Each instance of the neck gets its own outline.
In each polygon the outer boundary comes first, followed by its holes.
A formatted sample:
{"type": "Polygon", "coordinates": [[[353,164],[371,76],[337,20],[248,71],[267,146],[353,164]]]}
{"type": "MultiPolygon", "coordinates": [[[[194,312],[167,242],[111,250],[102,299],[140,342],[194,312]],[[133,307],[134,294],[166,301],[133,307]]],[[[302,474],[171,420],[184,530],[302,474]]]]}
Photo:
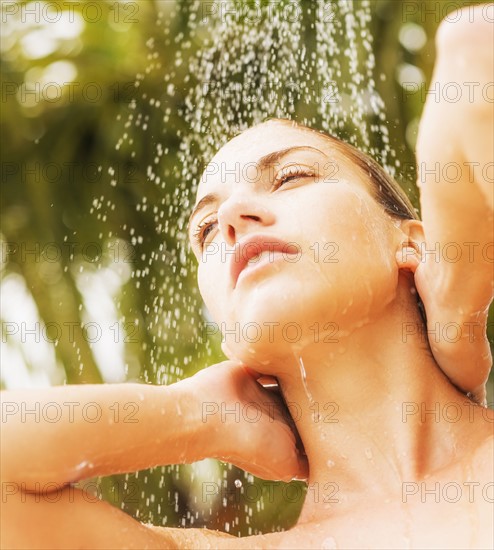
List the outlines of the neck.
{"type": "Polygon", "coordinates": [[[352,506],[365,494],[368,503],[370,497],[385,498],[400,494],[404,483],[413,482],[450,463],[453,455],[457,457],[468,450],[467,441],[475,405],[453,387],[434,361],[427,342],[417,328],[423,325],[416,306],[403,307],[403,301],[395,300],[378,319],[333,343],[312,343],[294,352],[294,367],[284,370],[278,378],[284,397],[294,418],[308,458],[310,471],[309,486],[303,515],[305,519],[322,507],[332,509],[323,501],[338,502],[338,511],[352,506]]]}

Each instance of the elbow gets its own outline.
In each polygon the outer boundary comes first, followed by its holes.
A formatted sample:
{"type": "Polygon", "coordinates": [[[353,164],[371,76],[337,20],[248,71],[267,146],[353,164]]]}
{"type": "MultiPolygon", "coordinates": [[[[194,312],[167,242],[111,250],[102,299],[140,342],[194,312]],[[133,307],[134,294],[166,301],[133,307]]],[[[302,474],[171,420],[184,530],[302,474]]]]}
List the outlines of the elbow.
{"type": "Polygon", "coordinates": [[[1,458],[0,479],[2,498],[18,494],[38,494],[43,493],[60,492],[72,483],[71,480],[67,481],[60,481],[58,476],[53,476],[41,471],[24,467],[20,468],[14,458],[8,457],[3,452],[1,458]]]}
{"type": "Polygon", "coordinates": [[[449,52],[457,54],[462,52],[478,56],[480,52],[493,58],[492,45],[494,38],[494,3],[488,3],[475,6],[468,6],[454,11],[447,15],[441,22],[437,31],[436,38],[436,46],[439,53],[444,52],[449,52]],[[484,47],[480,51],[478,47],[484,47]]]}
{"type": "Polygon", "coordinates": [[[441,22],[436,35],[436,47],[437,55],[435,73],[435,79],[441,83],[444,90],[448,85],[462,93],[451,103],[463,110],[466,116],[475,116],[483,125],[486,118],[492,118],[492,99],[494,75],[494,26],[492,22],[494,18],[494,3],[477,6],[468,6],[450,14],[441,22]]]}

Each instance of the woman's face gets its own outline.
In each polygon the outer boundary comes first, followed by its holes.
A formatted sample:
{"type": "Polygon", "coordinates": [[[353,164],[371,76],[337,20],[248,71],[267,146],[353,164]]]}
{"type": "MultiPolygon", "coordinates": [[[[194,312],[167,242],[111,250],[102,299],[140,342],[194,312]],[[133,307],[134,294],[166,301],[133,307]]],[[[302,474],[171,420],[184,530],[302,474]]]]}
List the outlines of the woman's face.
{"type": "Polygon", "coordinates": [[[198,259],[198,281],[201,294],[212,317],[219,326],[230,354],[241,361],[265,365],[276,356],[280,358],[317,340],[330,342],[375,318],[396,295],[398,276],[394,245],[398,239],[397,228],[372,197],[369,184],[354,165],[334,149],[330,141],[315,132],[277,121],[271,121],[249,129],[226,144],[216,155],[205,170],[198,189],[196,205],[189,227],[193,251],[198,259]]]}

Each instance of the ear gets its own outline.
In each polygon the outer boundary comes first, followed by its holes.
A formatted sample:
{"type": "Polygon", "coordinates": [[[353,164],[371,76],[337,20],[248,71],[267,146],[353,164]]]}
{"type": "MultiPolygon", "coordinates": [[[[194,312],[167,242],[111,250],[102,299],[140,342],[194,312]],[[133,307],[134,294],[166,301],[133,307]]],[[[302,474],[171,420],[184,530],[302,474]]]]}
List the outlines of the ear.
{"type": "Polygon", "coordinates": [[[399,239],[397,243],[395,258],[399,268],[414,273],[420,264],[421,260],[421,251],[424,250],[425,242],[425,236],[422,222],[418,220],[399,220],[398,226],[399,232],[399,239]]]}

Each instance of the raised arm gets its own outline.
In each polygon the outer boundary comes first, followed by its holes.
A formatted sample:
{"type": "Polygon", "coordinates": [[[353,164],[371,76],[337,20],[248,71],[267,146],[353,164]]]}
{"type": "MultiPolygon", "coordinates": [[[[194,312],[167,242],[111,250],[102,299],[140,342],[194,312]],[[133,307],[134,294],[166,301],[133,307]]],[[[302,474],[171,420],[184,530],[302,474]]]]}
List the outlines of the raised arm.
{"type": "Polygon", "coordinates": [[[91,477],[134,471],[158,465],[191,462],[206,457],[208,452],[208,425],[201,421],[201,402],[191,396],[191,383],[185,382],[162,387],[140,384],[123,384],[64,386],[41,390],[21,390],[0,392],[2,417],[1,480],[19,483],[24,490],[34,489],[37,483],[45,484],[49,482],[61,485],[91,477]]]}
{"type": "Polygon", "coordinates": [[[283,411],[281,400],[274,394],[263,389],[252,373],[233,361],[227,361],[210,367],[190,378],[168,386],[133,384],[63,386],[41,390],[25,390],[5,391],[0,393],[2,417],[1,480],[22,484],[23,490],[35,489],[37,483],[69,484],[85,478],[135,471],[159,465],[189,463],[208,457],[219,458],[236,464],[261,477],[288,480],[304,473],[299,467],[295,436],[291,429],[289,415],[283,411]],[[257,402],[259,409],[259,420],[253,424],[241,414],[243,406],[257,402]]]}
{"type": "Polygon", "coordinates": [[[88,498],[84,492],[69,485],[85,478],[133,471],[158,465],[187,463],[207,457],[219,458],[237,465],[261,477],[288,480],[295,476],[307,476],[306,463],[300,456],[288,414],[284,412],[281,399],[258,383],[256,374],[232,360],[209,367],[190,378],[169,386],[130,384],[67,386],[38,390],[1,392],[1,469],[0,542],[6,548],[173,548],[214,546],[230,548],[236,546],[236,538],[212,531],[156,528],[145,526],[106,502],[88,498]],[[259,412],[255,423],[241,412],[246,405],[251,409],[257,404],[259,412]],[[28,517],[30,529],[24,527],[28,517]]]}
{"type": "Polygon", "coordinates": [[[425,305],[428,319],[429,342],[438,364],[455,384],[481,402],[485,399],[484,385],[493,364],[486,332],[488,308],[493,298],[494,278],[493,158],[494,154],[494,28],[493,24],[494,4],[485,4],[457,12],[441,23],[436,39],[437,57],[432,81],[420,126],[417,148],[418,176],[426,243],[415,276],[417,287],[425,305]]]}

